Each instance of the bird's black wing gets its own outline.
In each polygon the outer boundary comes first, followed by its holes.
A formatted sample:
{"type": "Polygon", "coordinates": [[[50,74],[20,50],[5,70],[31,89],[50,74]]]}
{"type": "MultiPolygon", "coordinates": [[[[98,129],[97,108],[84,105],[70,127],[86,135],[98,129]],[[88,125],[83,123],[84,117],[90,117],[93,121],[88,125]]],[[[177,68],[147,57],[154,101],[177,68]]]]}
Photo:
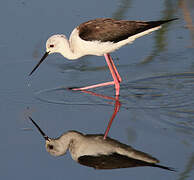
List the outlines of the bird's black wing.
{"type": "Polygon", "coordinates": [[[83,23],[79,26],[77,27],[79,31],[79,36],[83,39],[87,41],[95,41],[95,40],[103,42],[107,42],[107,41],[116,43],[117,42],[127,39],[129,37],[134,35],[145,31],[152,28],[157,27],[163,24],[171,21],[176,19],[165,20],[163,21],[151,21],[147,22],[141,21],[136,21],[118,20],[106,18],[99,18],[94,20],[93,20],[83,23]]]}
{"type": "Polygon", "coordinates": [[[174,170],[168,167],[163,166],[152,163],[150,163],[135,159],[122,155],[121,155],[117,153],[112,153],[114,154],[106,155],[99,155],[97,156],[85,155],[78,158],[78,162],[83,165],[95,168],[96,169],[109,169],[126,168],[143,166],[148,166],[157,167],[168,170],[173,171],[175,171],[174,170]]]}

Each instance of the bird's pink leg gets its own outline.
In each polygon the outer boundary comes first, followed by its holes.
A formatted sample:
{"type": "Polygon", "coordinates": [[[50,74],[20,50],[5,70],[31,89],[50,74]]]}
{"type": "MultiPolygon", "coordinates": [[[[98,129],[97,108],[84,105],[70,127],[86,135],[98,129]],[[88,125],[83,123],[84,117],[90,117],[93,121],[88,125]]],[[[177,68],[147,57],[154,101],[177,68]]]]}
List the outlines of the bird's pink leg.
{"type": "Polygon", "coordinates": [[[112,60],[113,59],[111,59],[109,54],[104,54],[106,61],[112,76],[114,81],[116,92],[116,96],[119,96],[119,92],[120,88],[119,79],[117,76],[118,71],[116,69],[116,73],[115,70],[116,68],[112,60]]]}
{"type": "Polygon", "coordinates": [[[121,81],[122,83],[122,78],[121,78],[115,65],[110,55],[111,54],[107,54],[109,58],[113,68],[116,74],[117,78],[120,84],[121,81]]]}
{"type": "Polygon", "coordinates": [[[112,76],[114,81],[107,82],[94,85],[78,88],[74,88],[71,90],[84,90],[100,87],[104,86],[113,85],[114,83],[116,91],[116,96],[119,96],[120,84],[119,84],[122,80],[118,72],[110,55],[108,54],[104,54],[105,58],[106,61],[112,76]]]}
{"type": "Polygon", "coordinates": [[[109,81],[111,82],[108,82],[97,84],[84,87],[78,88],[74,88],[71,90],[85,90],[99,87],[111,85],[114,85],[116,83],[113,81],[109,81]]]}

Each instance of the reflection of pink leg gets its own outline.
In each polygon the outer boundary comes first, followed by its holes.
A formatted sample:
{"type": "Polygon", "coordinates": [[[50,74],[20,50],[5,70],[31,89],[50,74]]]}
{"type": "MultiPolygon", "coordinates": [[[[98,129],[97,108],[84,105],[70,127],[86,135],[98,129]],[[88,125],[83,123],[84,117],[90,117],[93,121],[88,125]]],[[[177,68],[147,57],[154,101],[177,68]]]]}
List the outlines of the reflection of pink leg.
{"type": "Polygon", "coordinates": [[[112,104],[113,102],[114,104],[114,111],[109,121],[108,125],[104,134],[104,135],[103,139],[105,140],[109,132],[114,119],[119,111],[121,106],[121,104],[119,100],[119,96],[111,97],[100,94],[95,93],[91,91],[83,90],[81,92],[89,94],[95,96],[105,99],[114,101],[110,103],[112,104]]]}
{"type": "Polygon", "coordinates": [[[94,88],[99,87],[111,85],[115,84],[116,94],[116,96],[119,96],[120,84],[119,84],[122,80],[118,72],[110,55],[108,54],[104,54],[106,61],[112,76],[114,81],[107,82],[94,85],[84,87],[80,88],[75,88],[71,90],[85,90],[94,88]]]}
{"type": "Polygon", "coordinates": [[[105,140],[107,136],[111,127],[113,121],[119,110],[121,106],[120,102],[118,98],[118,95],[116,98],[117,100],[115,102],[114,112],[113,113],[107,127],[105,132],[104,134],[104,138],[105,140]]]}

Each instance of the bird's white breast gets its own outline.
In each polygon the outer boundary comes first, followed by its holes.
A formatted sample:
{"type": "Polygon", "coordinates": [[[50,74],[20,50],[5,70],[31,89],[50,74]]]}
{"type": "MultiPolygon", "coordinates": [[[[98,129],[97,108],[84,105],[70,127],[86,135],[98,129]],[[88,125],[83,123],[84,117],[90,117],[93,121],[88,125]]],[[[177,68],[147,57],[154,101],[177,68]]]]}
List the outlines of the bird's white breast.
{"type": "Polygon", "coordinates": [[[115,147],[110,144],[105,141],[107,140],[103,140],[103,136],[96,136],[98,137],[85,138],[79,139],[79,142],[76,142],[77,140],[74,141],[72,149],[70,146],[70,152],[73,159],[77,161],[77,159],[81,156],[87,155],[96,156],[102,154],[110,154],[114,152],[115,152],[115,147]]]}

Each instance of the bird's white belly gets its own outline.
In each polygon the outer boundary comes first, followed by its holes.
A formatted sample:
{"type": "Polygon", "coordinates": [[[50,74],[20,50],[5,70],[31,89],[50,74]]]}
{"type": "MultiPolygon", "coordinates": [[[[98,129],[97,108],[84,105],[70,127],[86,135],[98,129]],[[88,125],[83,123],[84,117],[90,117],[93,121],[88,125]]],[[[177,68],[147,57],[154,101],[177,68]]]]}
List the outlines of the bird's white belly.
{"type": "Polygon", "coordinates": [[[84,143],[80,143],[79,145],[75,145],[73,149],[70,149],[70,152],[72,157],[76,162],[78,158],[82,156],[87,155],[96,156],[102,154],[107,155],[105,154],[110,154],[114,152],[114,148],[110,145],[109,144],[105,144],[105,145],[97,141],[91,141],[93,140],[89,141],[88,141],[84,143]],[[72,150],[75,149],[76,149],[76,151],[72,150]]]}
{"type": "Polygon", "coordinates": [[[76,44],[74,47],[74,51],[77,53],[84,55],[92,55],[101,56],[107,53],[113,52],[113,51],[117,49],[115,46],[115,44],[111,42],[107,42],[93,41],[86,41],[82,40],[77,43],[76,44]]]}

